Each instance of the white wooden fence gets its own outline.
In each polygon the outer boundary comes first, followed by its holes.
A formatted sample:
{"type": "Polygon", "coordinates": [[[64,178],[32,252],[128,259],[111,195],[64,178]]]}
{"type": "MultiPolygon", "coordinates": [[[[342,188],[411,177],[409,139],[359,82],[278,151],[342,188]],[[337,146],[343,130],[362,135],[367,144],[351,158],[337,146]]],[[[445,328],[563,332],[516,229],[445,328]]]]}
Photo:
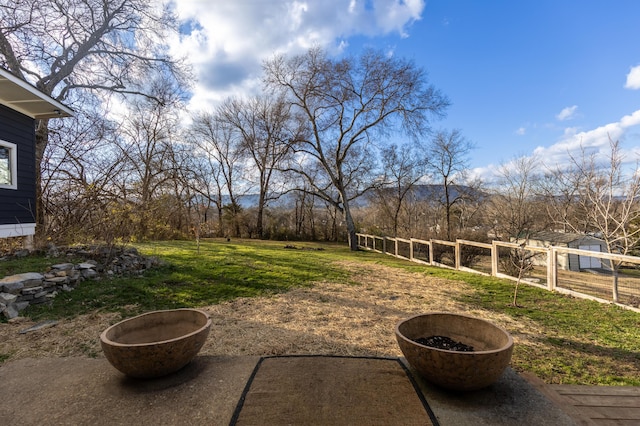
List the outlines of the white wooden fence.
{"type": "Polygon", "coordinates": [[[612,303],[625,308],[640,312],[640,257],[619,255],[557,246],[541,247],[498,241],[483,243],[465,240],[451,241],[391,238],[358,233],[357,237],[360,248],[387,254],[399,258],[428,265],[515,280],[518,278],[510,275],[501,266],[500,258],[508,256],[513,249],[521,249],[528,253],[534,254],[534,268],[521,282],[538,287],[604,303],[612,303]],[[570,271],[559,268],[559,257],[572,255],[579,258],[586,257],[599,259],[600,268],[575,271],[570,271]],[[617,288],[614,288],[612,272],[609,266],[611,261],[621,261],[623,266],[617,280],[617,288]]]}

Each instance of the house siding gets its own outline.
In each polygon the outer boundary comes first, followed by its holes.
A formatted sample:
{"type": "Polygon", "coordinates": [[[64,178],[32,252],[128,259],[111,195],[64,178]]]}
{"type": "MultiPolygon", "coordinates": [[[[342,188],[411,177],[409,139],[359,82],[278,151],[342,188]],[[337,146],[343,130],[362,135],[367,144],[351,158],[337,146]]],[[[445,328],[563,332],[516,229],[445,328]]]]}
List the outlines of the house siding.
{"type": "Polygon", "coordinates": [[[35,123],[33,119],[0,104],[0,139],[17,145],[17,189],[6,189],[0,188],[0,225],[8,225],[31,224],[35,223],[35,203],[36,189],[35,184],[36,180],[35,173],[35,123]]]}

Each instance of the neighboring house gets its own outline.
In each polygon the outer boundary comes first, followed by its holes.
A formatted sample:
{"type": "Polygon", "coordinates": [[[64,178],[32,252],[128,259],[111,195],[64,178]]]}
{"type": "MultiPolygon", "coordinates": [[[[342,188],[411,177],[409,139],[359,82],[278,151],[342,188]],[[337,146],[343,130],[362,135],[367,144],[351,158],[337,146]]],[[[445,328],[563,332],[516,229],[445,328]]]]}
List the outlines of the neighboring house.
{"type": "MultiPolygon", "coordinates": [[[[531,235],[528,240],[527,245],[537,247],[547,247],[551,246],[572,248],[586,250],[601,252],[607,252],[606,246],[604,241],[598,238],[584,234],[574,233],[567,233],[547,231],[543,231],[531,235]]],[[[581,256],[574,254],[558,253],[557,260],[558,269],[574,271],[578,271],[588,269],[601,269],[603,266],[601,259],[589,256],[581,256]]],[[[541,264],[546,264],[546,258],[537,260],[536,263],[541,264]]]]}
{"type": "Polygon", "coordinates": [[[36,181],[35,130],[36,120],[71,116],[73,111],[0,67],[0,238],[29,236],[27,244],[31,244],[36,225],[36,181]]]}

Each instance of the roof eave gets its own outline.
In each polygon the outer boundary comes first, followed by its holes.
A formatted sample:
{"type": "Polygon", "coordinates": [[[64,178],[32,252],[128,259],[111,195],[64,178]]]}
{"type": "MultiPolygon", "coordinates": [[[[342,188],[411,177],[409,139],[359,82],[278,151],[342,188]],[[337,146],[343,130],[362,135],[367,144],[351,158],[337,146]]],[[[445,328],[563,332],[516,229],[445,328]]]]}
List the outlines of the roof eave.
{"type": "Polygon", "coordinates": [[[16,111],[35,119],[43,119],[69,117],[75,115],[73,110],[47,95],[31,85],[5,70],[0,67],[0,89],[0,103],[16,111]]]}

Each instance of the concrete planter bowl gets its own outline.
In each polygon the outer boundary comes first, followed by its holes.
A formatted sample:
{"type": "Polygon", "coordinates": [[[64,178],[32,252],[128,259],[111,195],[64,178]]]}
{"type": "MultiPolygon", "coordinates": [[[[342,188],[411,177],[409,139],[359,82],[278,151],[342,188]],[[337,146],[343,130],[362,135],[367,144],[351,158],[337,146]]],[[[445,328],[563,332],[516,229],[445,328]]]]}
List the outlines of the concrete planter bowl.
{"type": "Polygon", "coordinates": [[[513,339],[507,331],[487,321],[469,315],[435,312],[417,315],[399,322],[395,329],[396,338],[402,352],[410,365],[428,381],[447,389],[461,391],[470,391],[483,388],[495,382],[502,374],[510,362],[513,350],[513,339]],[[444,336],[473,347],[474,352],[461,352],[430,347],[416,343],[415,339],[431,337],[432,336],[444,336]]]}
{"type": "Polygon", "coordinates": [[[153,378],[163,376],[177,371],[189,363],[197,354],[206,340],[211,326],[211,320],[206,313],[195,309],[168,310],[154,311],[124,320],[111,326],[102,332],[100,338],[102,350],[110,363],[117,369],[128,376],[136,378],[153,378]]]}

